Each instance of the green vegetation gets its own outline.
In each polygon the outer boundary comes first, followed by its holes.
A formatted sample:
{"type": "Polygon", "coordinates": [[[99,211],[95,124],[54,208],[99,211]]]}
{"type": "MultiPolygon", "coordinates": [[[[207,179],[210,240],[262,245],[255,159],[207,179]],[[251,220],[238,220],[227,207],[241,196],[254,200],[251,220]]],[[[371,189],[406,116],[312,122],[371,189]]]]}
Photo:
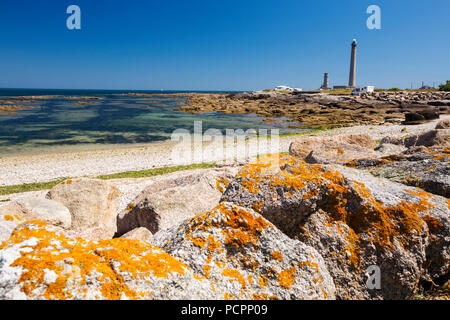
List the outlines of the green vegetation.
{"type": "Polygon", "coordinates": [[[67,178],[60,178],[62,179],[52,180],[54,181],[36,183],[32,183],[17,185],[6,186],[0,187],[0,195],[6,195],[16,193],[34,191],[49,189],[62,182],[63,181],[69,179],[67,178]]]}
{"type": "Polygon", "coordinates": [[[373,91],[378,92],[386,92],[384,91],[390,92],[394,92],[401,91],[401,89],[394,87],[395,88],[385,89],[376,89],[373,91]]]}
{"type": "Polygon", "coordinates": [[[446,84],[443,84],[439,86],[439,91],[450,91],[450,80],[448,80],[447,79],[446,84]]]}
{"type": "Polygon", "coordinates": [[[111,179],[132,178],[138,178],[149,177],[167,174],[172,172],[188,170],[195,169],[199,169],[210,168],[214,167],[215,163],[201,163],[197,164],[183,165],[178,166],[164,167],[152,169],[136,171],[130,171],[113,174],[103,175],[97,177],[98,179],[107,180],[111,179]]]}
{"type": "MultiPolygon", "coordinates": [[[[306,135],[322,131],[328,130],[328,128],[324,127],[318,127],[320,128],[315,128],[311,130],[301,132],[293,133],[281,134],[280,137],[296,136],[301,135],[306,135]]],[[[267,137],[270,138],[270,136],[267,137]]]]}
{"type": "MultiPolygon", "coordinates": [[[[145,170],[123,172],[114,174],[102,175],[95,178],[99,179],[106,180],[112,179],[129,178],[139,178],[156,176],[170,173],[180,171],[195,169],[199,169],[210,168],[214,167],[215,163],[199,163],[201,164],[196,164],[175,166],[158,168],[145,170]]],[[[0,196],[9,194],[50,189],[60,183],[70,178],[62,178],[46,182],[24,184],[0,187],[0,196]]]]}
{"type": "Polygon", "coordinates": [[[341,89],[334,89],[323,91],[325,92],[332,95],[350,95],[353,90],[354,89],[348,88],[343,88],[341,89]]]}

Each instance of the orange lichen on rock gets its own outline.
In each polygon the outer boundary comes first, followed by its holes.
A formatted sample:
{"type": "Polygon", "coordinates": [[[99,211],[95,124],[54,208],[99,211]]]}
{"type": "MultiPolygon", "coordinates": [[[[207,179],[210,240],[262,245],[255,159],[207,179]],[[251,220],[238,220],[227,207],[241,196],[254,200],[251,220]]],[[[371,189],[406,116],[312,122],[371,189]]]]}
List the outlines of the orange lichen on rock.
{"type": "Polygon", "coordinates": [[[281,253],[279,251],[275,251],[271,253],[271,259],[281,261],[283,261],[283,257],[281,253]]]}
{"type": "Polygon", "coordinates": [[[222,273],[225,276],[233,279],[241,283],[243,289],[244,288],[246,287],[246,282],[244,277],[240,271],[228,268],[225,268],[222,273]]]}
{"type": "MultiPolygon", "coordinates": [[[[250,192],[258,193],[262,183],[267,183],[273,194],[277,195],[280,191],[287,192],[300,191],[305,200],[318,195],[318,189],[326,189],[321,194],[325,201],[321,201],[321,212],[327,215],[331,224],[342,223],[349,227],[346,237],[348,243],[346,250],[348,261],[357,271],[360,260],[360,234],[367,234],[371,242],[380,250],[388,250],[394,248],[394,242],[398,241],[403,247],[409,246],[412,241],[419,241],[419,237],[414,236],[422,234],[425,221],[418,214],[434,207],[429,199],[432,195],[421,190],[416,191],[404,190],[416,197],[410,200],[400,200],[396,205],[387,205],[374,199],[371,191],[363,183],[345,178],[340,172],[318,164],[308,164],[298,161],[293,157],[281,155],[271,155],[270,157],[262,158],[255,164],[245,166],[237,176],[241,181],[242,186],[250,192]],[[274,161],[275,165],[269,162],[274,161]]],[[[338,231],[343,232],[343,227],[338,225],[338,231]]],[[[387,158],[382,161],[387,162],[391,160],[387,158]]],[[[253,204],[258,208],[260,204],[253,204]]]]}
{"type": "Polygon", "coordinates": [[[221,204],[216,207],[224,215],[223,222],[227,227],[222,229],[222,231],[225,235],[225,245],[240,247],[244,246],[248,244],[258,245],[258,238],[269,223],[265,219],[260,216],[257,217],[251,212],[242,208],[234,207],[229,208],[225,204],[221,204]]]}
{"type": "Polygon", "coordinates": [[[264,206],[264,203],[262,201],[258,201],[252,204],[252,208],[254,211],[260,213],[264,206]]]}
{"type": "Polygon", "coordinates": [[[252,300],[269,300],[269,298],[268,294],[253,294],[252,298],[254,299],[252,300]]]}
{"type": "Polygon", "coordinates": [[[13,221],[15,220],[14,216],[7,214],[3,216],[3,219],[6,221],[13,221]]]}
{"type": "Polygon", "coordinates": [[[227,179],[223,178],[224,179],[220,179],[216,180],[216,189],[222,193],[226,192],[225,191],[227,187],[228,189],[229,181],[227,179]]]}
{"type": "MultiPolygon", "coordinates": [[[[95,278],[98,283],[100,294],[106,299],[120,299],[124,297],[131,299],[137,299],[142,297],[142,293],[128,286],[124,278],[124,273],[129,277],[151,281],[149,277],[165,278],[172,274],[178,274],[183,275],[188,271],[188,267],[160,249],[142,241],[127,239],[102,240],[97,242],[89,241],[79,238],[71,238],[55,228],[45,223],[33,220],[19,225],[13,232],[10,238],[1,245],[0,249],[19,244],[31,238],[38,240],[36,245],[32,245],[32,251],[21,250],[21,256],[14,261],[11,267],[18,267],[22,269],[19,281],[22,285],[21,290],[29,297],[34,299],[37,295],[49,299],[69,299],[75,296],[79,298],[86,294],[87,282],[95,278]],[[46,272],[52,272],[55,276],[55,280],[49,284],[44,281],[46,272]],[[38,292],[43,289],[43,293],[38,292]]],[[[149,293],[144,295],[150,297],[149,293]]]]}
{"type": "Polygon", "coordinates": [[[289,289],[295,280],[297,271],[295,267],[293,265],[290,269],[284,270],[281,271],[278,277],[278,281],[279,285],[287,289],[289,289]]]}
{"type": "Polygon", "coordinates": [[[202,248],[205,247],[206,241],[204,238],[201,238],[197,237],[192,239],[193,244],[197,246],[202,248]]]}
{"type": "Polygon", "coordinates": [[[262,288],[266,286],[267,286],[268,282],[268,280],[265,276],[261,275],[260,274],[258,281],[259,286],[262,288]]]}

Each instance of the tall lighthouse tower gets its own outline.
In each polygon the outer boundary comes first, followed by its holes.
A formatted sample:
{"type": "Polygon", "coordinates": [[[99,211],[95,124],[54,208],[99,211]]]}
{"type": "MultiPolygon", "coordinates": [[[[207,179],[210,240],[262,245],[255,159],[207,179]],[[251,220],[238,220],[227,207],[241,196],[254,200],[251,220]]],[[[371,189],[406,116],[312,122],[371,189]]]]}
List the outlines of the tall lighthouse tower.
{"type": "Polygon", "coordinates": [[[354,88],[356,85],[355,77],[356,69],[356,53],[357,43],[356,39],[353,39],[352,46],[351,54],[350,71],[349,78],[349,82],[348,86],[352,88],[354,88]]]}

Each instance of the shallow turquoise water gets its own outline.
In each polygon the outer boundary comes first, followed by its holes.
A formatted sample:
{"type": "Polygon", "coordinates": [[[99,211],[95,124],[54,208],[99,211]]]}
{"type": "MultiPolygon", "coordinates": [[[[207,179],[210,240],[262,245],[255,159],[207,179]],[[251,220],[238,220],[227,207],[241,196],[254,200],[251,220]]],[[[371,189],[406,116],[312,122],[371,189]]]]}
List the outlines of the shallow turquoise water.
{"type": "MultiPolygon", "coordinates": [[[[34,105],[39,107],[31,109],[19,110],[15,115],[0,115],[0,155],[28,152],[45,152],[51,147],[59,146],[63,149],[75,146],[129,144],[161,141],[169,139],[173,131],[177,129],[186,129],[193,132],[194,121],[202,121],[203,131],[212,128],[221,130],[230,129],[264,129],[279,128],[281,133],[296,132],[300,130],[286,128],[284,125],[276,125],[264,123],[261,118],[254,115],[223,114],[217,113],[190,114],[173,110],[186,100],[182,97],[170,97],[162,95],[154,96],[129,96],[119,92],[109,93],[89,92],[89,94],[104,98],[99,100],[77,100],[64,98],[63,96],[52,99],[35,99],[34,105]],[[94,101],[92,105],[78,105],[70,104],[81,101],[94,101]]],[[[41,93],[51,95],[56,93],[51,92],[41,93]]],[[[84,92],[79,94],[84,96],[89,95],[84,92]]],[[[24,94],[15,91],[16,95],[24,94]]],[[[30,104],[17,102],[17,104],[30,104]]],[[[1,100],[8,97],[0,97],[1,100]]]]}

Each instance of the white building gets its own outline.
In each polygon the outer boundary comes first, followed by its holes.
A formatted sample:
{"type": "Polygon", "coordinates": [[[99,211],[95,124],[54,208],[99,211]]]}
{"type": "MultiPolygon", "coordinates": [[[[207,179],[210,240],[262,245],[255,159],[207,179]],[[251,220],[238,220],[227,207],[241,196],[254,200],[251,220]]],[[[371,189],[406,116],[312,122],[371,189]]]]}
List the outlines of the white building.
{"type": "Polygon", "coordinates": [[[352,95],[358,95],[362,93],[370,93],[374,92],[374,86],[366,86],[362,87],[358,87],[356,88],[352,91],[352,95]]]}
{"type": "Polygon", "coordinates": [[[294,89],[288,86],[282,85],[278,85],[280,86],[275,87],[275,91],[292,91],[290,92],[294,91],[294,89]]]}

